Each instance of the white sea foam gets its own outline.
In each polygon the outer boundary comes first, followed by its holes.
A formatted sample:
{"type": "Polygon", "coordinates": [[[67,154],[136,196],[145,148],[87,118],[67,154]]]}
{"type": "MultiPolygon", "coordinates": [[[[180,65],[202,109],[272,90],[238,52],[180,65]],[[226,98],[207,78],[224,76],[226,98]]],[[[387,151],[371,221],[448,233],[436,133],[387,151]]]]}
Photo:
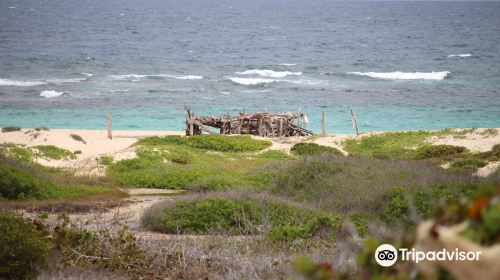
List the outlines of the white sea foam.
{"type": "Polygon", "coordinates": [[[46,84],[46,82],[42,81],[23,81],[4,79],[0,79],[0,86],[12,86],[25,87],[41,85],[46,84]]]}
{"type": "Polygon", "coordinates": [[[129,92],[129,89],[125,89],[121,90],[122,89],[119,89],[115,90],[107,90],[110,92],[116,93],[125,92],[129,92]]]}
{"type": "Polygon", "coordinates": [[[49,83],[54,84],[60,85],[58,84],[69,83],[76,83],[88,80],[88,78],[70,78],[68,79],[51,79],[45,80],[49,83]]]}
{"type": "Polygon", "coordinates": [[[285,66],[294,66],[298,64],[292,63],[282,63],[278,65],[285,66]]]}
{"type": "Polygon", "coordinates": [[[110,75],[113,79],[120,80],[125,80],[138,81],[145,78],[171,78],[183,80],[196,80],[203,79],[203,76],[195,75],[190,75],[178,76],[167,74],[142,75],[140,74],[128,74],[124,75],[110,75]]]}
{"type": "Polygon", "coordinates": [[[259,78],[245,78],[229,77],[228,79],[235,83],[243,85],[256,85],[272,83],[278,80],[273,79],[259,78]]]}
{"type": "Polygon", "coordinates": [[[471,54],[453,54],[446,56],[449,58],[458,57],[463,58],[470,57],[473,55],[471,54]]]}
{"type": "Polygon", "coordinates": [[[157,75],[163,77],[178,79],[183,80],[198,80],[203,79],[203,76],[197,75],[192,75],[178,76],[170,75],[164,74],[166,75],[157,75]]]}
{"type": "Polygon", "coordinates": [[[230,95],[231,93],[227,91],[219,91],[220,93],[226,95],[230,95]]]}
{"type": "Polygon", "coordinates": [[[52,98],[57,97],[68,93],[53,91],[54,90],[50,90],[48,91],[42,91],[40,94],[41,97],[50,98],[52,98]]]}
{"type": "Polygon", "coordinates": [[[78,73],[80,74],[88,77],[92,77],[94,75],[90,73],[86,73],[82,72],[83,73],[78,73]]]}
{"type": "Polygon", "coordinates": [[[275,71],[267,69],[254,69],[250,70],[247,70],[243,72],[236,72],[237,74],[244,75],[257,75],[265,77],[277,78],[281,78],[292,75],[296,75],[297,76],[302,75],[302,72],[279,71],[275,71]]]}
{"type": "Polygon", "coordinates": [[[449,71],[433,72],[403,72],[398,71],[394,72],[350,72],[346,73],[355,75],[366,76],[374,78],[386,79],[395,80],[442,80],[450,73],[449,71]]]}

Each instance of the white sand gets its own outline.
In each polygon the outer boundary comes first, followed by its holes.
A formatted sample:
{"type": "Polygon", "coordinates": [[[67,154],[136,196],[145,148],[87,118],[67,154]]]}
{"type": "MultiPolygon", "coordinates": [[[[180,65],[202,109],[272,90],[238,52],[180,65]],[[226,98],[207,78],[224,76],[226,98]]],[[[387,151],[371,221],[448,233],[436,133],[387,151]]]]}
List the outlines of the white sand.
{"type": "MultiPolygon", "coordinates": [[[[489,151],[496,144],[500,144],[500,128],[495,129],[496,131],[496,135],[489,134],[485,129],[478,128],[474,130],[463,135],[449,135],[441,138],[437,137],[431,137],[430,142],[435,145],[445,144],[450,145],[461,146],[465,147],[474,152],[482,152],[489,151]]],[[[465,130],[458,129],[454,130],[459,132],[465,130]]]]}

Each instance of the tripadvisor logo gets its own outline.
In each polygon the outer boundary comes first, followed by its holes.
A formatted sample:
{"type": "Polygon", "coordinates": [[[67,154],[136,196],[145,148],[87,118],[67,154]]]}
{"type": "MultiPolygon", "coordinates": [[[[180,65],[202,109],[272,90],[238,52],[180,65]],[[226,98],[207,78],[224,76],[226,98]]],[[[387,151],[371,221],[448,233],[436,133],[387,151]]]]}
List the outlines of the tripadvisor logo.
{"type": "MultiPolygon", "coordinates": [[[[456,248],[453,250],[448,250],[444,248],[438,251],[419,251],[414,248],[410,249],[404,248],[400,248],[399,251],[401,257],[401,261],[413,261],[417,263],[421,261],[478,261],[482,252],[480,251],[463,251],[456,248]]],[[[381,244],[376,250],[374,256],[377,263],[382,266],[387,267],[394,265],[398,259],[398,251],[392,244],[381,244]]]]}
{"type": "Polygon", "coordinates": [[[383,244],[379,246],[375,252],[375,259],[378,264],[382,266],[387,267],[394,265],[397,261],[398,257],[397,251],[395,247],[389,244],[383,244]]]}

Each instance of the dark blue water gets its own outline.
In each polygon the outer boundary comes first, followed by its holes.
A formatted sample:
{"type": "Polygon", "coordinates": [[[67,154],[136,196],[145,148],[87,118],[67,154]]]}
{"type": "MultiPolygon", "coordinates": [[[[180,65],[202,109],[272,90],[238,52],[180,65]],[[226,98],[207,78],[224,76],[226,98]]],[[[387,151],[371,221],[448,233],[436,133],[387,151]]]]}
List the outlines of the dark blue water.
{"type": "Polygon", "coordinates": [[[353,132],[348,108],[353,106],[363,131],[407,129],[438,129],[448,127],[500,127],[500,2],[384,2],[278,1],[166,1],[81,1],[71,0],[49,1],[0,1],[0,126],[11,125],[30,127],[45,125],[50,127],[104,129],[107,104],[113,105],[114,129],[183,130],[184,105],[192,106],[197,114],[218,115],[243,111],[305,111],[309,116],[311,129],[319,131],[321,111],[326,111],[328,132],[353,132]]]}

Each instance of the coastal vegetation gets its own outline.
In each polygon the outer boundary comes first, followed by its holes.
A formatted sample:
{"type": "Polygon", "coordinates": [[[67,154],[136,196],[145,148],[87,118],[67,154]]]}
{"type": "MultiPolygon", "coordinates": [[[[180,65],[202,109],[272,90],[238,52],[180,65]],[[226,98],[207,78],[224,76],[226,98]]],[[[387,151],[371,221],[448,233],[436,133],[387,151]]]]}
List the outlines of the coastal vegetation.
{"type": "MultiPolygon", "coordinates": [[[[457,220],[450,210],[485,194],[496,195],[500,185],[498,171],[485,178],[473,177],[473,172],[500,158],[500,144],[485,152],[473,152],[462,146],[430,144],[428,137],[450,136],[449,132],[400,132],[365,136],[336,144],[349,153],[345,155],[337,149],[309,142],[292,144],[289,152],[269,149],[272,142],[237,136],[204,135],[189,137],[152,137],[141,139],[133,145],[136,157],[124,159],[106,154],[91,159],[94,165],[107,170],[106,176],[98,178],[75,176],[73,171],[42,166],[36,163],[38,158],[70,160],[75,156],[69,151],[53,146],[26,147],[12,144],[0,144],[0,223],[13,230],[21,241],[13,248],[19,253],[10,253],[17,261],[0,270],[0,278],[34,278],[37,272],[64,269],[97,269],[93,277],[126,275],[133,278],[202,278],[209,275],[221,279],[229,274],[242,278],[252,275],[257,278],[296,277],[298,272],[308,280],[322,274],[328,279],[358,277],[361,270],[382,276],[409,275],[406,268],[396,272],[379,271],[372,260],[373,252],[381,242],[403,243],[401,236],[414,238],[415,228],[420,221],[434,217],[457,220]],[[90,225],[75,225],[65,212],[105,211],[107,205],[118,204],[126,195],[115,186],[122,188],[138,187],[187,190],[181,194],[149,205],[132,229],[114,220],[105,222],[115,226],[97,231],[90,225]],[[165,241],[136,238],[137,229],[169,234],[165,241]],[[15,208],[30,210],[30,220],[15,214],[15,208]],[[78,202],[73,208],[59,205],[78,202]],[[19,254],[27,250],[38,254],[19,254]],[[49,261],[48,255],[59,257],[49,261]],[[52,212],[61,213],[56,218],[52,212]]],[[[498,243],[498,207],[488,205],[463,235],[481,244],[498,243]]],[[[0,238],[0,248],[10,248],[7,239],[0,238]]]]}

